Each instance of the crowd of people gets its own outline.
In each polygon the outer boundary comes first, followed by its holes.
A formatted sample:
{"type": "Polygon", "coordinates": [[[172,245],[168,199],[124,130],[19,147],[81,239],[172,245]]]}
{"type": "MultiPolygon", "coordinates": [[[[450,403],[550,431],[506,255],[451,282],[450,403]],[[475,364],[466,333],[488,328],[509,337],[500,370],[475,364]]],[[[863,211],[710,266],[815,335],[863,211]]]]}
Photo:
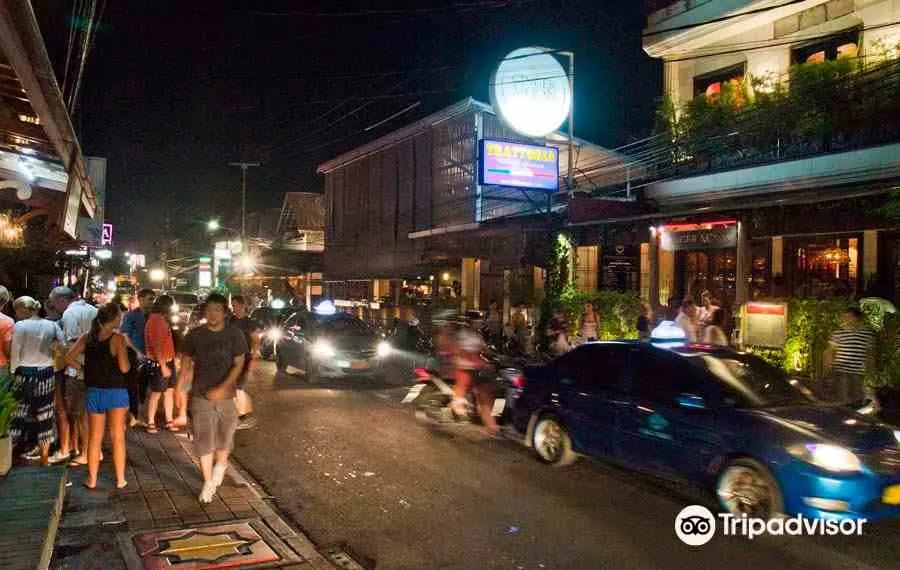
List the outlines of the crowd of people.
{"type": "Polygon", "coordinates": [[[6,287],[0,285],[0,380],[16,401],[9,432],[14,446],[23,453],[21,457],[47,465],[64,463],[74,468],[86,466],[85,487],[96,488],[105,438],[109,438],[116,488],[125,488],[126,428],[144,428],[148,434],[158,434],[161,428],[183,436],[189,426],[205,483],[198,500],[210,503],[224,479],[235,430],[254,426],[251,400],[243,389],[253,360],[258,357],[260,327],[247,317],[247,304],[241,296],[227,297],[212,292],[205,301],[204,320],[182,338],[172,329],[172,298],[145,288],[138,293],[136,307],[128,312],[117,300],[96,307],[67,287],[55,287],[44,302],[22,295],[11,302],[12,316],[6,314],[12,297],[6,287]],[[164,423],[157,422],[161,404],[164,423]]]}

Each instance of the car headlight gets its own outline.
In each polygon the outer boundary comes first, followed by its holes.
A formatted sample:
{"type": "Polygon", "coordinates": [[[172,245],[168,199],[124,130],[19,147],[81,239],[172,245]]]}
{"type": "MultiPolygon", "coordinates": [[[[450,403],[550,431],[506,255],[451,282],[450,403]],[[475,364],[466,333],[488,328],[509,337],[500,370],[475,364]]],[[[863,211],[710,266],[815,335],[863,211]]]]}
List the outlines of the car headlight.
{"type": "Polygon", "coordinates": [[[281,340],[282,335],[282,331],[278,328],[274,327],[269,329],[266,333],[267,338],[273,341],[281,340]]]}
{"type": "Polygon", "coordinates": [[[893,431],[895,438],[897,441],[899,447],[900,445],[900,429],[897,429],[893,431]]]}
{"type": "Polygon", "coordinates": [[[377,344],[376,352],[377,356],[382,358],[386,357],[390,355],[393,349],[390,343],[386,341],[382,341],[377,344]]]}
{"type": "Polygon", "coordinates": [[[787,449],[792,455],[806,462],[828,471],[837,472],[856,472],[861,470],[861,461],[853,452],[848,449],[838,445],[824,443],[820,444],[803,444],[793,446],[787,449]]]}
{"type": "Polygon", "coordinates": [[[332,358],[336,355],[336,351],[332,345],[328,341],[322,340],[318,340],[313,345],[312,350],[313,354],[316,358],[323,359],[332,358]]]}

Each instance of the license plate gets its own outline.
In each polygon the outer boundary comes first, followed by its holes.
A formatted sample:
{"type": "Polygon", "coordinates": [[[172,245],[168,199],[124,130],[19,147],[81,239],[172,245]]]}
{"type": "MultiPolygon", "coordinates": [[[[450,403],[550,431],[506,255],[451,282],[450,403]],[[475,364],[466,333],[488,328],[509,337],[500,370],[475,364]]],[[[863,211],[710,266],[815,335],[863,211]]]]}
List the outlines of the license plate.
{"type": "Polygon", "coordinates": [[[417,398],[420,393],[421,393],[425,386],[424,384],[417,384],[411,388],[403,399],[401,403],[407,403],[411,402],[417,398]]]}
{"type": "Polygon", "coordinates": [[[882,499],[885,504],[894,505],[900,505],[900,485],[893,485],[888,487],[884,490],[882,499]]]}
{"type": "Polygon", "coordinates": [[[492,410],[492,416],[501,416],[505,408],[506,402],[505,398],[497,398],[494,402],[492,410]]]}
{"type": "Polygon", "coordinates": [[[366,361],[352,361],[351,366],[351,368],[355,370],[368,369],[370,364],[366,361]]]}

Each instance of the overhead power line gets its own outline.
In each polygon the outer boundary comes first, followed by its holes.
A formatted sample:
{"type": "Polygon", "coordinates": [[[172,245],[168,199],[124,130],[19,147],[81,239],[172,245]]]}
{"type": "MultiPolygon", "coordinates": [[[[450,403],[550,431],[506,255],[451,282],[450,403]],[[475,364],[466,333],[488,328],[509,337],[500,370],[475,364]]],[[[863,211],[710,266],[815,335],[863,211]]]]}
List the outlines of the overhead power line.
{"type": "Polygon", "coordinates": [[[679,31],[691,29],[707,25],[731,20],[737,18],[760,13],[766,12],[799,3],[809,1],[807,0],[789,0],[787,2],[774,6],[749,10],[712,19],[701,22],[670,27],[665,29],[642,33],[642,37],[649,37],[675,31],[679,31]]]}

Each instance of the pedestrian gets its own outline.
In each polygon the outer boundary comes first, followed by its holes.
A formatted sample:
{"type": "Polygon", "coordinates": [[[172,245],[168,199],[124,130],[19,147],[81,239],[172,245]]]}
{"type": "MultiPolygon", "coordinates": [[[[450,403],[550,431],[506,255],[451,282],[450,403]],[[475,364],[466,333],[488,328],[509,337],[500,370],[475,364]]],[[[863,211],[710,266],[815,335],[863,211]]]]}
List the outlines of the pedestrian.
{"type": "Polygon", "coordinates": [[[710,318],[703,330],[703,336],[702,343],[715,346],[728,346],[729,342],[728,338],[723,329],[724,323],[724,311],[720,309],[710,312],[710,318]]]}
{"type": "Polygon", "coordinates": [[[503,312],[497,300],[495,299],[490,299],[486,320],[486,325],[491,334],[497,336],[502,336],[503,332],[503,312]]]}
{"type": "MultiPolygon", "coordinates": [[[[63,387],[62,391],[65,410],[69,426],[69,448],[76,451],[76,457],[70,465],[78,466],[87,464],[86,450],[89,432],[88,419],[84,407],[86,390],[84,382],[83,372],[67,366],[63,379],[63,387]]],[[[66,351],[84,334],[88,332],[97,313],[97,308],[87,303],[83,298],[79,298],[72,289],[65,287],[56,287],[51,291],[50,298],[57,312],[61,315],[58,324],[64,334],[66,351]]]]}
{"type": "Polygon", "coordinates": [[[81,336],[67,354],[66,361],[69,366],[83,371],[86,387],[86,410],[89,416],[89,436],[87,448],[88,476],[84,485],[89,489],[96,488],[101,456],[101,446],[107,425],[109,429],[117,489],[124,488],[127,484],[125,477],[126,450],[125,441],[125,421],[129,406],[129,394],[126,376],[130,369],[127,345],[123,334],[116,332],[122,321],[121,310],[118,303],[110,303],[100,307],[89,332],[81,336]]]}
{"type": "Polygon", "coordinates": [[[140,406],[145,401],[148,385],[147,376],[141,373],[139,364],[146,358],[145,332],[146,322],[157,294],[151,289],[144,288],[138,292],[138,306],[124,315],[122,322],[121,331],[125,336],[126,341],[135,354],[136,361],[131,361],[130,379],[128,383],[131,388],[129,395],[130,409],[132,419],[131,426],[136,425],[140,416],[140,406]]]}
{"type": "Polygon", "coordinates": [[[529,322],[527,306],[523,303],[519,303],[515,311],[512,316],[512,325],[513,335],[518,345],[523,352],[530,353],[530,337],[529,322]]]}
{"type": "Polygon", "coordinates": [[[18,321],[14,326],[10,357],[13,374],[12,395],[18,403],[13,413],[9,432],[14,444],[26,442],[30,444],[37,442],[42,465],[49,465],[49,448],[56,438],[54,400],[55,380],[53,366],[53,348],[55,344],[64,344],[65,340],[61,329],[54,323],[39,316],[41,304],[31,297],[24,296],[15,300],[14,307],[18,321]]]}
{"type": "Polygon", "coordinates": [[[841,316],[842,327],[832,335],[825,356],[825,363],[832,380],[832,396],[839,403],[857,406],[861,406],[865,397],[864,375],[875,346],[876,334],[863,317],[863,313],[855,306],[843,312],[841,316]]]}
{"type": "Polygon", "coordinates": [[[694,343],[698,342],[697,307],[693,299],[687,298],[682,302],[680,311],[674,322],[685,332],[685,338],[688,343],[694,343]]]}
{"type": "Polygon", "coordinates": [[[175,359],[176,355],[173,334],[168,322],[174,301],[170,295],[161,295],[155,299],[145,325],[144,336],[146,363],[150,392],[148,400],[147,433],[157,434],[156,417],[160,401],[162,397],[166,428],[174,432],[181,431],[173,422],[174,406],[174,390],[177,376],[176,375],[175,359]]]}
{"type": "Polygon", "coordinates": [[[190,406],[193,420],[194,443],[200,462],[204,485],[199,497],[200,503],[210,503],[224,479],[237,421],[237,412],[234,400],[236,393],[237,382],[244,369],[245,357],[249,350],[243,333],[227,321],[227,299],[219,293],[211,293],[207,299],[205,313],[206,323],[190,331],[183,344],[182,367],[178,380],[179,391],[183,391],[191,384],[190,406]]]}
{"type": "Polygon", "coordinates": [[[710,291],[704,290],[701,294],[701,299],[697,314],[697,320],[701,326],[705,325],[710,322],[714,313],[718,311],[719,307],[717,302],[712,297],[710,291]]]}
{"type": "Polygon", "coordinates": [[[648,303],[642,301],[640,305],[639,314],[636,325],[639,340],[647,340],[651,338],[651,327],[652,317],[650,308],[648,303]]]}
{"type": "Polygon", "coordinates": [[[565,313],[559,308],[555,308],[549,321],[548,325],[547,334],[551,353],[558,355],[567,352],[570,348],[568,336],[569,323],[565,313]]]}
{"type": "Polygon", "coordinates": [[[232,297],[232,324],[242,331],[249,350],[245,355],[243,370],[237,381],[235,402],[239,421],[236,429],[240,430],[252,428],[256,425],[256,419],[253,415],[253,407],[252,400],[245,390],[246,382],[254,360],[259,359],[261,325],[249,317],[247,313],[247,305],[243,296],[236,295],[232,297]]]}
{"type": "Polygon", "coordinates": [[[5,286],[0,285],[0,383],[4,382],[8,379],[9,373],[10,357],[12,338],[15,322],[12,318],[6,315],[2,312],[10,300],[10,294],[8,290],[5,286]]]}
{"type": "Polygon", "coordinates": [[[589,342],[596,341],[599,337],[599,323],[595,312],[593,303],[589,301],[584,303],[583,312],[581,318],[581,333],[582,339],[589,342]]]}

